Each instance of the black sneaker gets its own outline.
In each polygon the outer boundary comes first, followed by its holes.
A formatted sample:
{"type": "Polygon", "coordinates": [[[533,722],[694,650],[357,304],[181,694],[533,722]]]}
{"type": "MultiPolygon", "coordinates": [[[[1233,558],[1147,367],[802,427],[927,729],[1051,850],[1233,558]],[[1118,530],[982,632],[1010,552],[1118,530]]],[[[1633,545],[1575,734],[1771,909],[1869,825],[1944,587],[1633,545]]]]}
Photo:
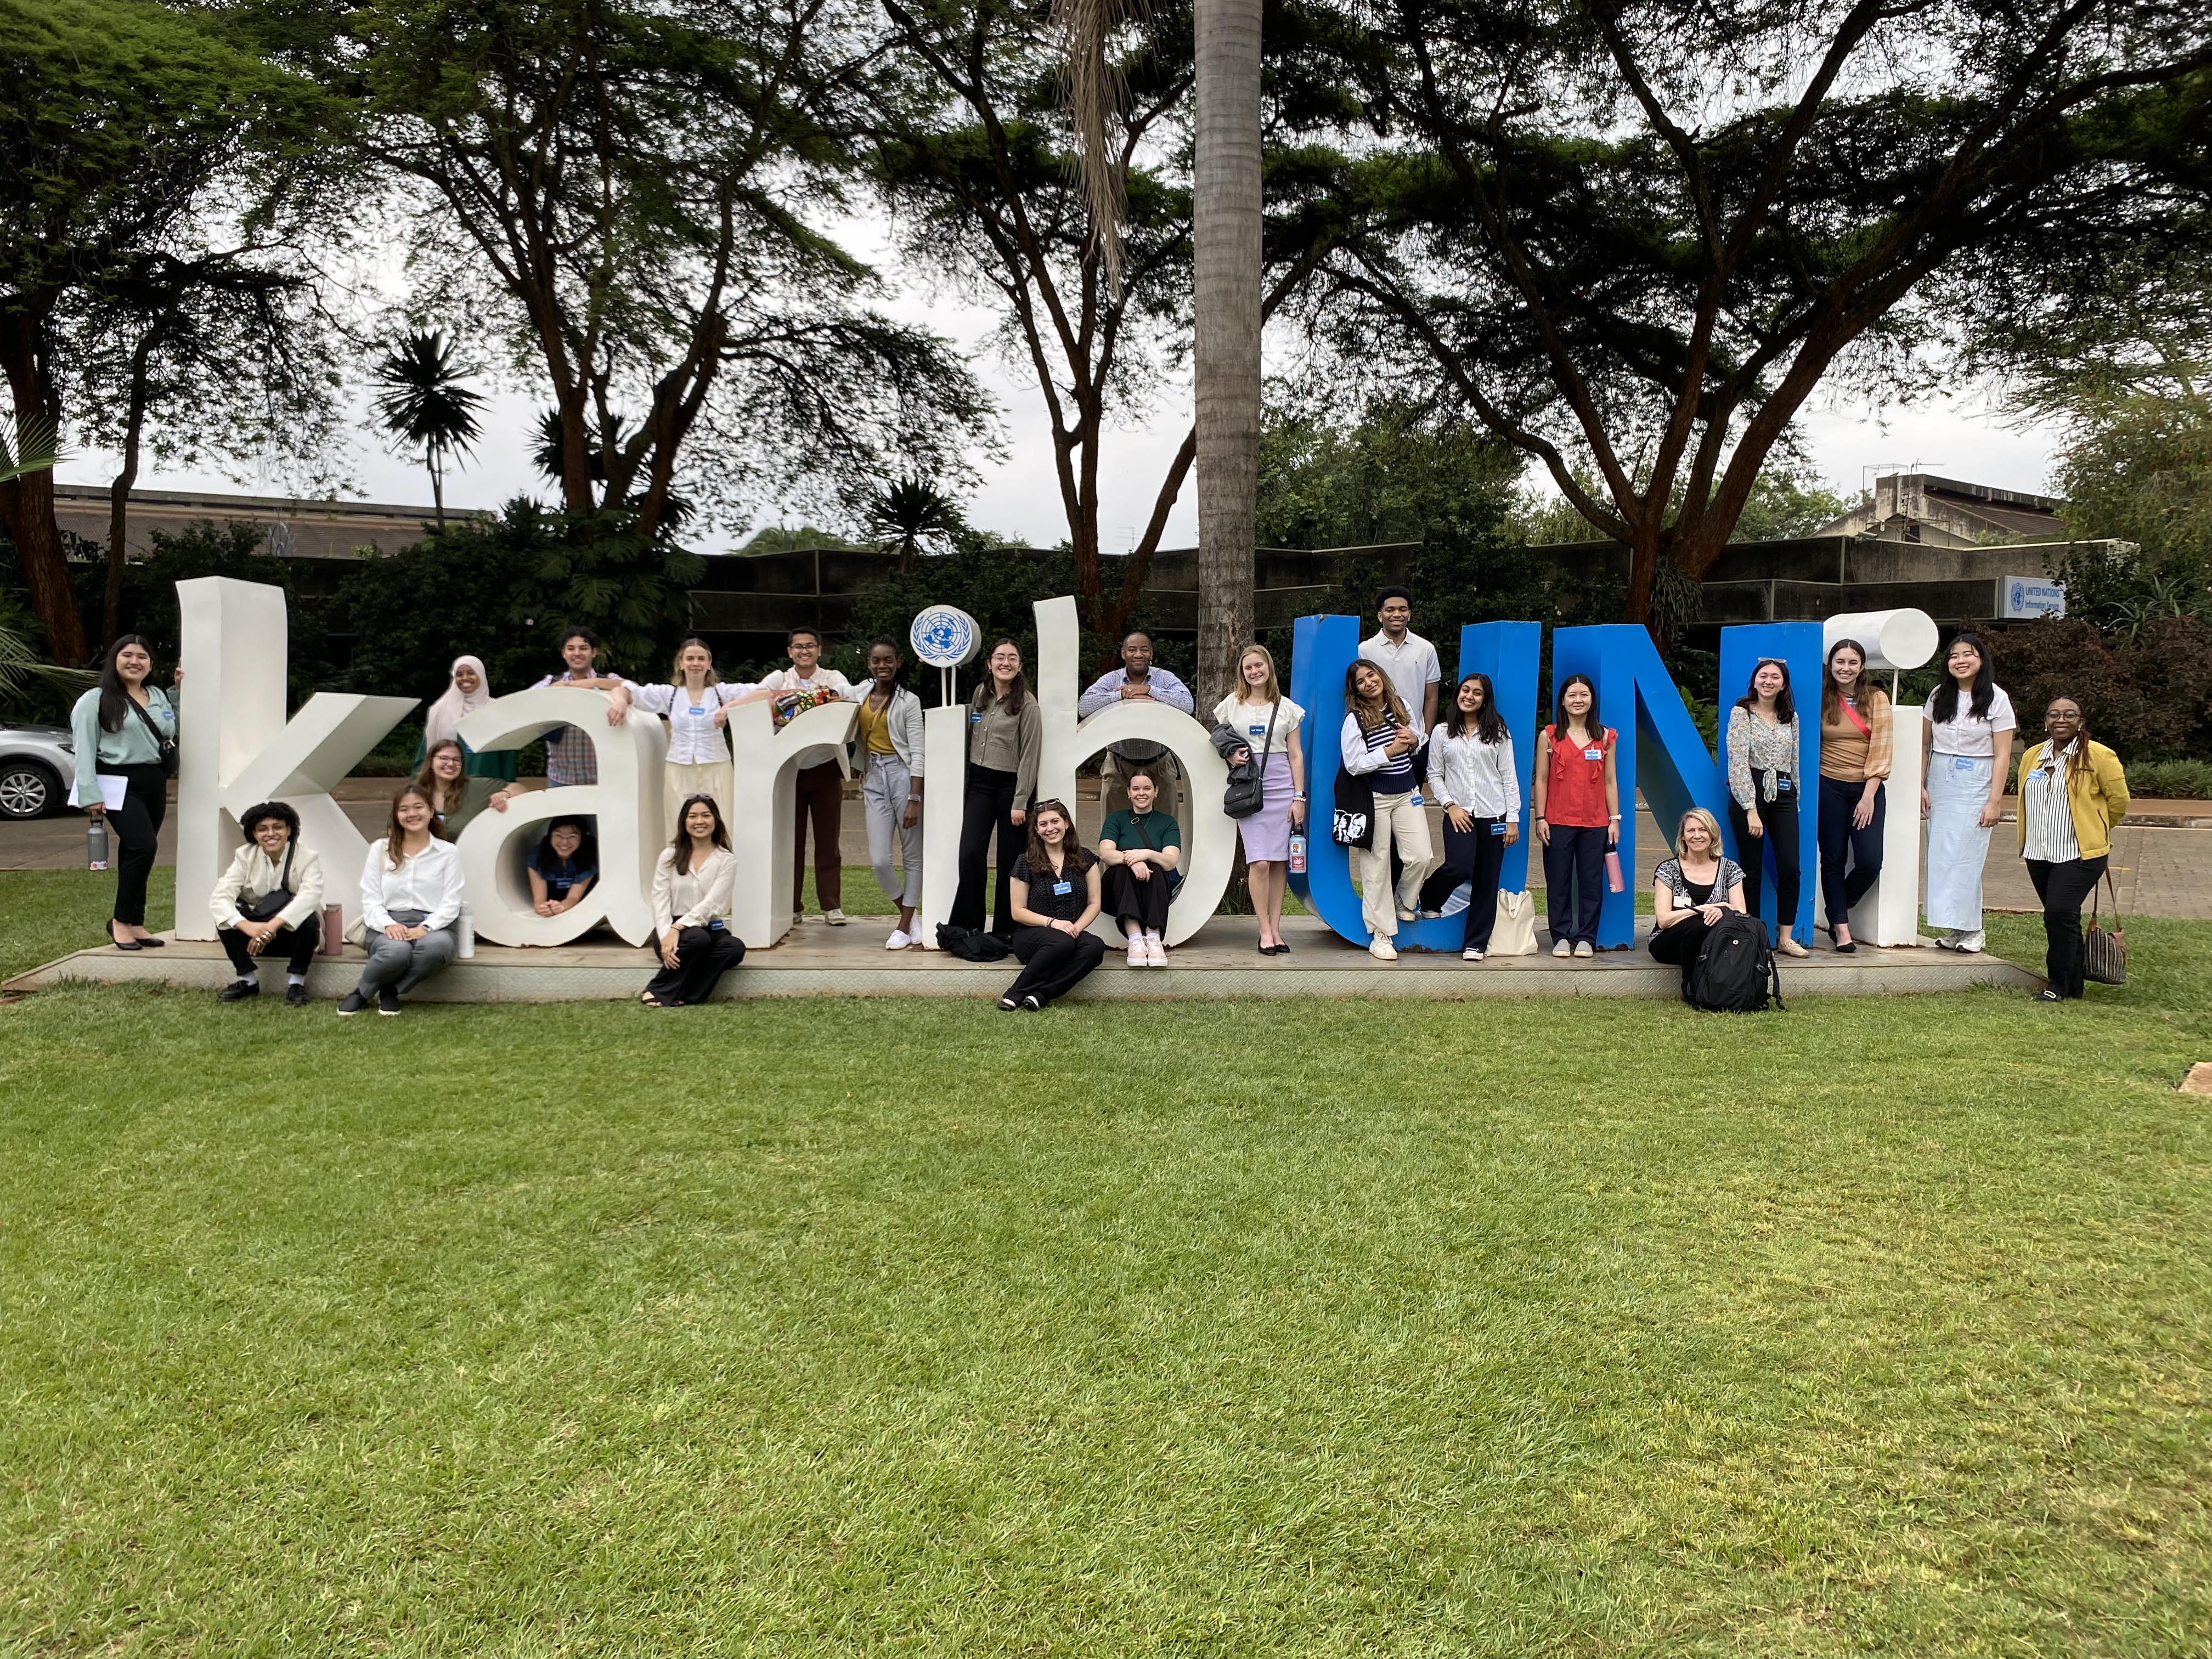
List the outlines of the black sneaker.
{"type": "Polygon", "coordinates": [[[378,1011],[380,1015],[396,1018],[400,1012],[400,1001],[396,989],[389,985],[380,988],[378,994],[378,1011]]]}
{"type": "Polygon", "coordinates": [[[251,981],[235,979],[219,992],[218,1001],[223,1003],[234,1003],[258,996],[260,989],[258,980],[251,981]]]}
{"type": "Polygon", "coordinates": [[[1029,994],[1021,999],[1019,1006],[1022,1011],[1034,1012],[1042,1012],[1043,1004],[1036,994],[1029,994]]]}
{"type": "Polygon", "coordinates": [[[367,999],[356,989],[348,993],[338,1004],[336,1012],[341,1017],[351,1016],[363,1011],[368,1006],[367,999]]]}
{"type": "Polygon", "coordinates": [[[288,984],[285,999],[289,1006],[304,1006],[309,1000],[307,987],[301,983],[288,984]]]}

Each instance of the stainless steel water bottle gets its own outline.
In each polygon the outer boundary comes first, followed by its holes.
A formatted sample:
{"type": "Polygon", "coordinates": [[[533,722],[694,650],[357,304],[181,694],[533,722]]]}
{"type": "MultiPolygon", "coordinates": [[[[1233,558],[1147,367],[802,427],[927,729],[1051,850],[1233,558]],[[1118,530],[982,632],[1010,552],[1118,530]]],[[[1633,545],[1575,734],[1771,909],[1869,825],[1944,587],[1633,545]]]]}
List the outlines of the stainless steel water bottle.
{"type": "Polygon", "coordinates": [[[464,960],[472,959],[476,953],[476,937],[471,904],[465,900],[460,905],[456,924],[457,945],[457,958],[464,960]]]}
{"type": "Polygon", "coordinates": [[[87,845],[88,869],[94,871],[106,871],[109,867],[110,838],[104,817],[91,817],[88,822],[86,838],[87,845]]]}

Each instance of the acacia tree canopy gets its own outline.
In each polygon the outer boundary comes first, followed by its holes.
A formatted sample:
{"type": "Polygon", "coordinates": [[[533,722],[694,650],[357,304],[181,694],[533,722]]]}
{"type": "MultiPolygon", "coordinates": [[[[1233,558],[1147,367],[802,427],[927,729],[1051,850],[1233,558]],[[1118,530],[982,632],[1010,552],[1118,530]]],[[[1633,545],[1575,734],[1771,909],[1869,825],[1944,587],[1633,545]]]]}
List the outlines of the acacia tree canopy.
{"type": "Polygon", "coordinates": [[[2171,218],[2169,198],[2140,191],[2187,131],[2202,129],[2212,83],[2207,13],[2184,0],[2034,0],[2025,7],[1991,0],[1550,0],[1505,9],[1479,0],[1386,0],[1342,21],[1360,37],[1362,119],[1344,124],[1329,189],[1340,211],[1307,316],[1335,372],[1449,397],[1537,463],[1589,523],[1633,550],[1629,617],[1649,621],[1662,561],[1696,578],[1719,556],[1767,460],[1830,369],[1847,364],[1859,389],[1876,391],[1913,356],[1956,343],[1966,313],[2039,257],[2035,230],[2088,211],[2171,218]]]}

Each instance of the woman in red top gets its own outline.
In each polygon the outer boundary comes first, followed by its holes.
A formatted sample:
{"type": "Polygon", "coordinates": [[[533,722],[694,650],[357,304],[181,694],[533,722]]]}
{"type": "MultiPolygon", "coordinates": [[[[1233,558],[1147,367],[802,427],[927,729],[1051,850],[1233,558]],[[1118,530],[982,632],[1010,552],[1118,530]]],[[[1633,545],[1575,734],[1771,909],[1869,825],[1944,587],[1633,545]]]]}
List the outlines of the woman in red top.
{"type": "Polygon", "coordinates": [[[1593,957],[1603,892],[1603,857],[1618,842],[1621,817],[1615,758],[1617,732],[1599,724],[1594,683],[1578,672],[1569,676],[1557,692],[1555,719],[1539,736],[1539,763],[1534,769],[1534,829],[1542,846],[1548,916],[1555,957],[1593,957]]]}

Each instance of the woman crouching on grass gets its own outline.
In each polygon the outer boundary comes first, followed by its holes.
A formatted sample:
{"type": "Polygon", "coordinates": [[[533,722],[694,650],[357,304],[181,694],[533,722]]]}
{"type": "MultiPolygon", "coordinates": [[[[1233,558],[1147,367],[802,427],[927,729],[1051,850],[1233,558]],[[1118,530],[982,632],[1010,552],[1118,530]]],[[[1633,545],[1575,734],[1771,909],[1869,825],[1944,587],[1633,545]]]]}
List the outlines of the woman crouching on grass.
{"type": "Polygon", "coordinates": [[[742,963],[745,947],[725,923],[733,895],[735,862],[726,826],[713,796],[694,793],[681,802],[678,830],[672,844],[659,855],[654,874],[652,896],[657,949],[662,965],[639,1000],[647,1007],[674,1008],[708,1000],[723,973],[742,963]]]}
{"type": "Polygon", "coordinates": [[[1722,853],[1718,822],[1701,807],[1686,811],[1678,826],[1676,856],[1661,863],[1654,875],[1654,924],[1648,945],[1656,960],[1678,966],[1686,977],[1708,934],[1727,911],[1745,912],[1744,872],[1722,853]]]}
{"type": "Polygon", "coordinates": [[[1101,963],[1105,952],[1104,942],[1087,931],[1102,909],[1101,869],[1098,860],[1080,848],[1069,810],[1055,799],[1038,802],[1030,814],[1028,848],[1016,861],[1012,872],[1012,951],[1027,965],[998,1006],[1003,1011],[1042,1012],[1054,1000],[1066,994],[1101,963]]]}

